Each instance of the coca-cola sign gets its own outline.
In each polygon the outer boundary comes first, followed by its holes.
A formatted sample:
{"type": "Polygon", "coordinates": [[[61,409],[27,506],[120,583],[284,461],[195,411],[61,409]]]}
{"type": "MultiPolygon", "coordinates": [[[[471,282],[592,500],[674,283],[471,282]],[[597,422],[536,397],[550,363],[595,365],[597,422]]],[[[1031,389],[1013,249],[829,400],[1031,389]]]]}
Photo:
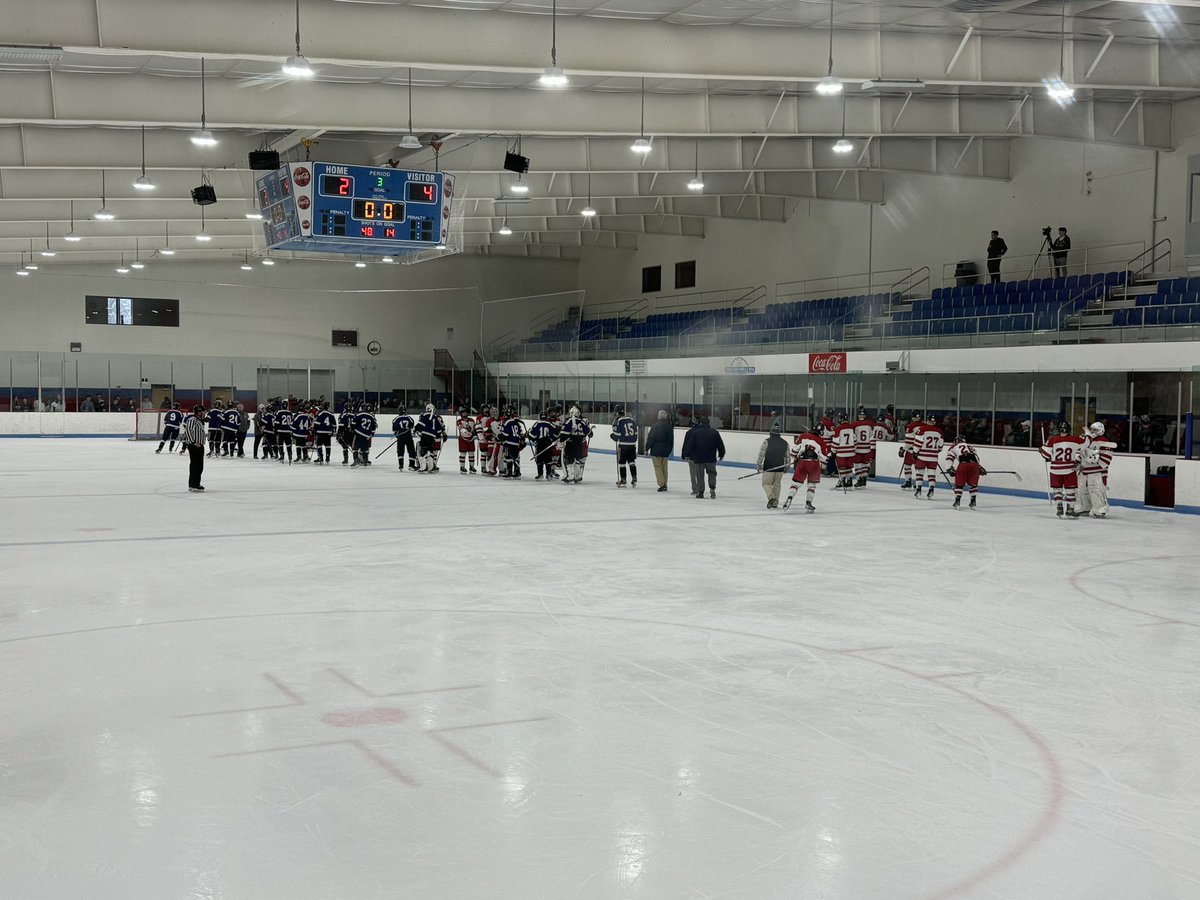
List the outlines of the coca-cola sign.
{"type": "Polygon", "coordinates": [[[848,371],[847,362],[847,354],[843,352],[830,352],[826,353],[815,353],[809,354],[809,374],[843,374],[848,371]]]}

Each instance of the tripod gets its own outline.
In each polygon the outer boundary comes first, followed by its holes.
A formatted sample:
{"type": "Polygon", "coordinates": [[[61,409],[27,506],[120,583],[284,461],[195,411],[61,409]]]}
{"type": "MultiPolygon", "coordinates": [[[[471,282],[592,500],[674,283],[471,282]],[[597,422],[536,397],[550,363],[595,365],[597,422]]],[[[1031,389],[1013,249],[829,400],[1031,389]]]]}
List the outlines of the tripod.
{"type": "Polygon", "coordinates": [[[1026,279],[1027,281],[1032,278],[1034,271],[1038,268],[1038,264],[1044,256],[1049,263],[1051,257],[1049,252],[1052,246],[1049,234],[1043,232],[1043,241],[1029,272],[1026,279]]]}

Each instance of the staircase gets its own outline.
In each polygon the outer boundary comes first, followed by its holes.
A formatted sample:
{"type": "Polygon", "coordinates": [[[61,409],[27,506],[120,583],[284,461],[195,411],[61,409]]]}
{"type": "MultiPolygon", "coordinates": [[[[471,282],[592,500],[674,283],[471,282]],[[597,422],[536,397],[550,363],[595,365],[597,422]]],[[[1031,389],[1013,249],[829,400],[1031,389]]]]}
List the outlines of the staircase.
{"type": "Polygon", "coordinates": [[[1128,273],[1124,283],[1108,285],[1101,295],[1076,312],[1066,316],[1063,321],[1063,330],[1072,329],[1082,332],[1112,327],[1114,323],[1114,313],[1119,310],[1136,308],[1137,298],[1158,293],[1160,281],[1175,278],[1174,274],[1154,273],[1157,263],[1165,261],[1169,270],[1171,254],[1171,240],[1164,238],[1131,260],[1126,267],[1128,273]]]}
{"type": "Polygon", "coordinates": [[[855,321],[843,325],[842,340],[844,344],[872,338],[874,334],[873,325],[887,325],[893,321],[893,315],[898,312],[911,312],[915,300],[928,298],[930,269],[926,266],[918,269],[891,285],[885,292],[890,298],[888,306],[877,314],[869,317],[866,321],[855,321]]]}

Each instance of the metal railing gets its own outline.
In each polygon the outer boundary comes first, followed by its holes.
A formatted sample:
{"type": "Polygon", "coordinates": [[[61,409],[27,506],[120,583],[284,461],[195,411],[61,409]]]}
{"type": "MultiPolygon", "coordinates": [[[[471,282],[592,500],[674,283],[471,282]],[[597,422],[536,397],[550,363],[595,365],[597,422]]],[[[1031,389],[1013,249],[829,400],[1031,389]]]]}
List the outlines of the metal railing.
{"type": "Polygon", "coordinates": [[[911,294],[921,294],[922,287],[927,293],[929,286],[931,273],[928,266],[922,266],[896,281],[889,287],[887,292],[892,294],[899,293],[907,298],[911,294]]]}
{"type": "MultiPolygon", "coordinates": [[[[1129,241],[1086,246],[1068,250],[1068,264],[1065,269],[1067,275],[1092,274],[1113,269],[1125,265],[1130,253],[1135,250],[1146,251],[1146,241],[1129,241]]],[[[1005,256],[1002,263],[1007,273],[1006,280],[1027,280],[1033,277],[1053,277],[1056,273],[1048,252],[1005,256]]],[[[940,287],[954,286],[959,283],[955,273],[957,266],[964,261],[976,264],[978,273],[970,278],[986,277],[986,260],[969,259],[943,263],[940,287]]]]}
{"type": "Polygon", "coordinates": [[[910,277],[918,270],[907,267],[817,277],[788,282],[782,282],[775,285],[774,298],[776,303],[830,297],[850,296],[860,293],[884,293],[888,286],[910,277]]]}
{"type": "Polygon", "coordinates": [[[1169,272],[1171,266],[1172,244],[1170,238],[1163,238],[1136,256],[1127,263],[1127,269],[1130,273],[1130,279],[1136,280],[1142,277],[1149,271],[1153,271],[1157,263],[1165,259],[1167,263],[1166,268],[1169,272]]]}

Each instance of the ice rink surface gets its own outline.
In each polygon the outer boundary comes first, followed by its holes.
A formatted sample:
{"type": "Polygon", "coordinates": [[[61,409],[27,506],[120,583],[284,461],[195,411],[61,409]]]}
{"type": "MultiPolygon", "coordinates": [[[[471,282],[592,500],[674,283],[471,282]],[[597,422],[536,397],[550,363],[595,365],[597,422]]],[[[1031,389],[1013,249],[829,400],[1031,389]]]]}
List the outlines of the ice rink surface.
{"type": "Polygon", "coordinates": [[[746,470],[722,468],[716,501],[691,499],[683,464],[672,464],[670,492],[657,495],[647,460],[637,490],[614,488],[614,457],[593,455],[581,487],[461,476],[451,455],[436,477],[397,472],[389,456],[368,470],[209,459],[205,495],[188,494],[183,457],[153,454],[154,444],[85,440],[0,440],[0,896],[6,900],[475,900],[802,898],[806,900],[1194,900],[1200,896],[1200,521],[1187,516],[1115,508],[1107,521],[1057,521],[1045,502],[983,494],[979,511],[951,511],[948,490],[929,503],[886,484],[846,496],[823,483],[816,514],[768,512],[758,480],[734,481],[746,470]]]}

